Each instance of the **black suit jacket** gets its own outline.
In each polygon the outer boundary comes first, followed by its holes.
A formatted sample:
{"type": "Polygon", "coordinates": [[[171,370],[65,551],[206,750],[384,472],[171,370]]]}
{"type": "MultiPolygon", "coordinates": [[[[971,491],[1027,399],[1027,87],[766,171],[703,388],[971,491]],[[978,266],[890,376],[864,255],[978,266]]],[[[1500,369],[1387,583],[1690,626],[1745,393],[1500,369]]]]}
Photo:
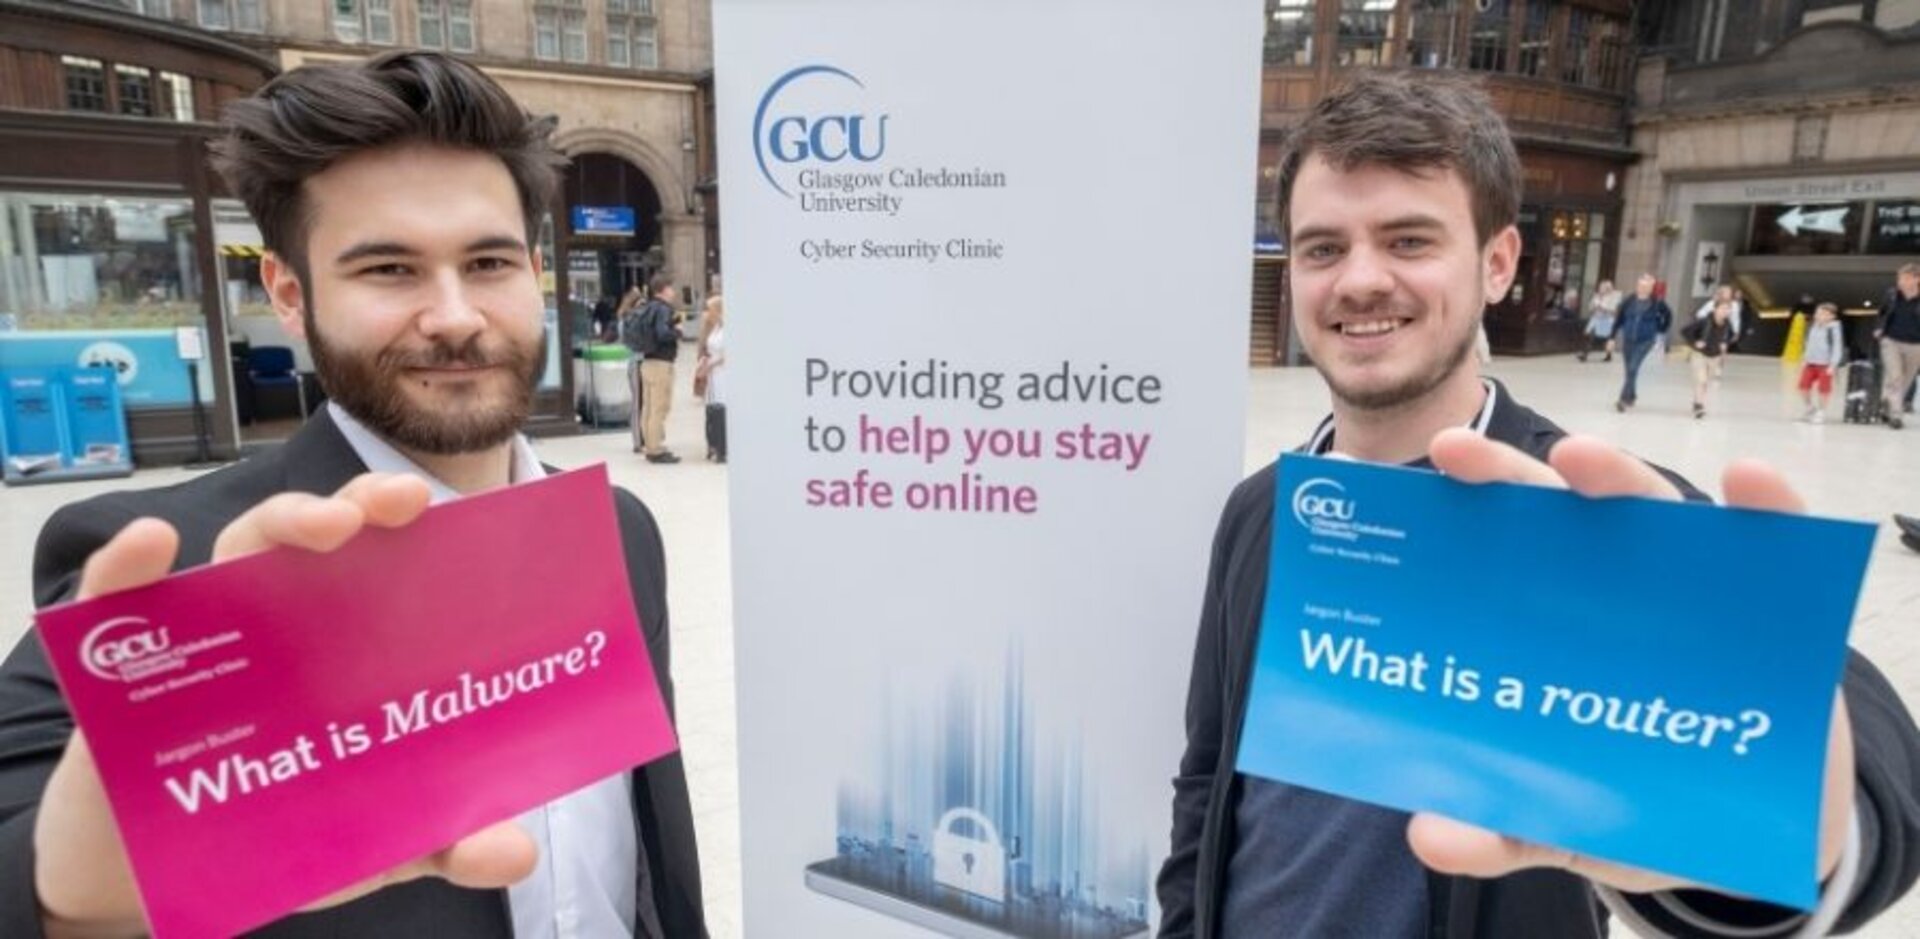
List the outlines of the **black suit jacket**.
{"type": "MultiPolygon", "coordinates": [[[[283,446],[239,464],[173,487],[109,494],[63,507],[41,532],[34,559],[35,604],[43,607],[72,597],[85,559],[129,522],[144,515],[165,519],[179,531],[181,544],[176,570],[206,564],[219,531],[246,509],[281,491],[329,494],[367,469],[324,410],[283,446]]],[[[0,667],[0,936],[21,938],[41,936],[33,878],[33,833],[41,794],[74,726],[36,635],[29,632],[0,667]]],[[[284,918],[255,934],[276,939],[391,937],[395,939],[512,937],[505,891],[470,891],[433,878],[387,888],[336,909],[284,918]]],[[[640,855],[641,933],[655,916],[665,939],[706,936],[699,869],[684,765],[677,753],[636,770],[631,776],[640,855]]],[[[629,492],[615,491],[616,508],[629,578],[656,676],[672,708],[664,552],[657,525],[647,508],[629,492]]]]}

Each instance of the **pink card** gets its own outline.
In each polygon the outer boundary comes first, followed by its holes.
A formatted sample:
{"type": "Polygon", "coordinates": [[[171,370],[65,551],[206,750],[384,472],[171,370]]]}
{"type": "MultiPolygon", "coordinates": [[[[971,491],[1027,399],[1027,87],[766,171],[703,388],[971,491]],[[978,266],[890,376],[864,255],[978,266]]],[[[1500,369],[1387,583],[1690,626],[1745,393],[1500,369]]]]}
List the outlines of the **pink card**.
{"type": "Polygon", "coordinates": [[[145,588],[41,612],[39,632],[77,721],[87,734],[130,855],[150,924],[159,939],[230,935],[268,923],[348,885],[446,846],[466,834],[670,753],[677,745],[637,622],[605,469],[594,467],[437,506],[404,530],[369,529],[330,555],[282,549],[185,572],[145,588]]]}

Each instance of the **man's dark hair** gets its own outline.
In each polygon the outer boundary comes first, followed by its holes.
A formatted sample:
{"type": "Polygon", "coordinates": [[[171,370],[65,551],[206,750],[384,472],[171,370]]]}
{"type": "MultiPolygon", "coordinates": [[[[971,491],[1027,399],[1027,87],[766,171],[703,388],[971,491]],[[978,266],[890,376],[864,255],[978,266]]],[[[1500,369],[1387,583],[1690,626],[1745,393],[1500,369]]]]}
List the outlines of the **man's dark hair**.
{"type": "Polygon", "coordinates": [[[304,182],[342,159],[367,150],[416,143],[482,152],[499,157],[513,179],[524,213],[528,246],[534,246],[565,158],[550,143],[552,121],[532,118],[496,83],[472,65],[441,53],[396,50],[359,62],[302,66],[277,77],[250,97],[233,102],[224,110],[225,138],[213,144],[213,165],[248,209],[260,229],[266,247],[290,264],[308,289],[307,240],[313,209],[305,200],[304,182]]]}
{"type": "Polygon", "coordinates": [[[665,274],[656,274],[649,278],[647,289],[649,299],[655,298],[662,292],[670,289],[673,284],[672,278],[665,274]]]}
{"type": "Polygon", "coordinates": [[[1497,233],[1516,222],[1522,187],[1521,164],[1504,121],[1478,81],[1444,72],[1358,71],[1346,84],[1319,102],[1290,133],[1280,168],[1281,214],[1285,219],[1294,183],[1307,158],[1316,154],[1343,173],[1364,166],[1382,166],[1405,172],[1457,171],[1467,185],[1478,241],[1483,246],[1497,233]]]}

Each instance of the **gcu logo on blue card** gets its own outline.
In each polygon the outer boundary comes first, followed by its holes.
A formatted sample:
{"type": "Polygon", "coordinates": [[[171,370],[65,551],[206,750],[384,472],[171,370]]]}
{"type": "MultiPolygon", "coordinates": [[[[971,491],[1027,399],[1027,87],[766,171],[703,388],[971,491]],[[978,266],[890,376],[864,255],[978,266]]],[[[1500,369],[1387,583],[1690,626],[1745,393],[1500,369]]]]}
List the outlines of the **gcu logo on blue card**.
{"type": "Polygon", "coordinates": [[[1359,503],[1340,482],[1326,477],[1313,477],[1296,486],[1290,500],[1291,513],[1296,522],[1316,537],[1355,543],[1366,537],[1400,541],[1406,538],[1405,530],[1362,521],[1359,516],[1359,503]]]}
{"type": "Polygon", "coordinates": [[[1305,482],[1296,488],[1292,500],[1292,509],[1297,522],[1311,531],[1323,526],[1332,527],[1329,523],[1349,523],[1354,520],[1355,503],[1346,497],[1344,486],[1330,479],[1316,478],[1305,482]]]}
{"type": "MultiPolygon", "coordinates": [[[[885,154],[889,115],[862,113],[850,107],[797,108],[792,111],[779,110],[782,101],[800,89],[822,87],[866,90],[863,82],[850,73],[834,66],[817,64],[792,69],[771,84],[758,104],[753,122],[753,141],[756,159],[761,172],[775,190],[792,199],[792,195],[775,174],[776,167],[811,163],[832,164],[844,162],[875,163],[885,154]]],[[[818,102],[818,94],[807,99],[818,102]]]]}

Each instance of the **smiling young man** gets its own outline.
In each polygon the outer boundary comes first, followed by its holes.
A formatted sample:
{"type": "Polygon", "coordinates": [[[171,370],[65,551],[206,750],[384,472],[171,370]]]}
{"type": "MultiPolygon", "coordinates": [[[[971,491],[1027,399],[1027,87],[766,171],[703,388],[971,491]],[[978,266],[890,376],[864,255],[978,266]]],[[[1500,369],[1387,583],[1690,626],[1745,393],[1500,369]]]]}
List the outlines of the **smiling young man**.
{"type": "MultiPolygon", "coordinates": [[[[1227,502],[1216,537],[1197,640],[1186,715],[1188,742],[1175,781],[1172,851],[1158,881],[1163,937],[1585,937],[1605,937],[1608,908],[1646,935],[1773,937],[1855,927],[1894,901],[1920,873],[1920,810],[1915,799],[1920,736],[1891,687],[1863,658],[1852,656],[1834,712],[1821,830],[1822,904],[1813,916],[1691,890],[1670,879],[1519,842],[1439,817],[1403,813],[1236,773],[1235,766],[1268,578],[1276,470],[1271,465],[1240,485],[1227,502]]],[[[1505,481],[1572,488],[1585,494],[1704,498],[1684,481],[1594,440],[1569,436],[1479,372],[1472,350],[1484,308],[1511,286],[1522,246],[1515,226],[1520,193],[1520,164],[1502,120],[1479,88],[1452,75],[1366,71],[1319,104],[1293,133],[1280,176],[1290,232],[1294,321],[1334,403],[1303,449],[1369,461],[1431,467],[1468,482],[1505,481]]],[[[1732,504],[1797,512],[1801,502],[1772,469],[1746,462],[1729,468],[1723,486],[1732,504]]],[[[1498,558],[1461,573],[1463,589],[1524,590],[1527,585],[1502,583],[1498,558]]]]}
{"type": "MultiPolygon", "coordinates": [[[[431,53],[399,52],[358,63],[295,68],[229,109],[217,166],[257,220],[269,251],[261,273],[283,327],[308,340],[330,403],[282,447],[176,487],[106,495],[63,508],[44,528],[35,554],[35,602],[43,605],[140,586],[178,570],[282,545],[331,551],[366,526],[404,526],[434,502],[541,477],[545,471],[520,433],[543,360],[543,305],[534,242],[562,161],[547,133],[484,74],[460,61],[431,53]]],[[[339,894],[259,931],[271,937],[698,937],[706,935],[690,806],[682,762],[673,756],[580,790],[339,894]]],[[[127,861],[84,738],[75,729],[37,640],[30,632],[0,668],[0,936],[139,936],[144,928],[127,861]]],[[[663,693],[671,703],[664,559],[658,528],[641,502],[621,491],[615,501],[633,596],[663,693]]]]}

